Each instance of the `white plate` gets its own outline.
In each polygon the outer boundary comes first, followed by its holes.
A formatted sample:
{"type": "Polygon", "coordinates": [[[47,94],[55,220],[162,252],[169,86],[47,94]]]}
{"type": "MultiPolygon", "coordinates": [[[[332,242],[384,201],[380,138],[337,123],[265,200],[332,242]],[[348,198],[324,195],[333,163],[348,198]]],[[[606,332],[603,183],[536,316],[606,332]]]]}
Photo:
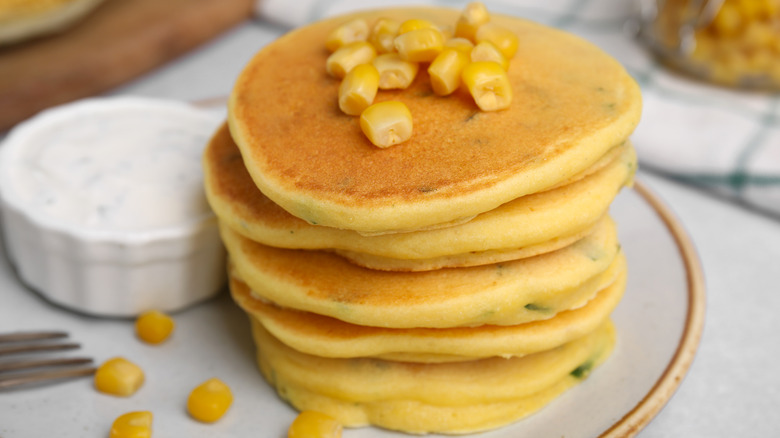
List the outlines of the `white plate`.
{"type": "MultiPolygon", "coordinates": [[[[226,295],[175,315],[178,326],[173,338],[159,346],[146,346],[135,339],[131,321],[100,319],[74,314],[52,305],[22,286],[5,258],[0,255],[0,332],[15,330],[63,329],[83,345],[81,352],[101,362],[118,354],[127,357],[146,369],[146,382],[139,392],[127,400],[97,393],[88,378],[57,384],[0,393],[0,436],[6,438],[51,436],[81,438],[106,437],[112,421],[123,412],[150,409],[154,415],[154,437],[211,437],[215,436],[283,438],[295,412],[274,395],[255,368],[248,321],[226,295]],[[190,420],[185,411],[186,396],[193,387],[214,375],[232,386],[236,400],[227,415],[216,424],[206,425],[190,420]]],[[[501,429],[478,435],[482,438],[549,437],[630,437],[643,428],[670,398],[691,363],[701,334],[704,312],[704,290],[701,269],[689,239],[665,206],[639,183],[635,189],[622,191],[612,207],[629,264],[628,292],[613,316],[618,330],[618,345],[612,357],[586,380],[531,417],[501,429]]],[[[343,438],[385,438],[406,436],[373,428],[346,430],[343,438]]]]}

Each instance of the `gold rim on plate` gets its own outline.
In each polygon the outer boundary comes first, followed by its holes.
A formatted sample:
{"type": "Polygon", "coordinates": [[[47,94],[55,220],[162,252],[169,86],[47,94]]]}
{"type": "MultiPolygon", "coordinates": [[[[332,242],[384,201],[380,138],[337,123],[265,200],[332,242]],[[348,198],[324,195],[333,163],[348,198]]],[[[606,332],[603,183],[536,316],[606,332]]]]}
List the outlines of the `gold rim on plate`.
{"type": "Polygon", "coordinates": [[[635,190],[650,206],[657,214],[668,230],[674,241],[683,262],[686,276],[688,300],[685,325],[675,352],[664,371],[644,398],[618,421],[599,436],[602,438],[625,438],[634,437],[657,415],[670,399],[679,386],[693,362],[702,334],[705,316],[705,286],[703,272],[699,258],[690,237],[669,208],[643,183],[636,181],[634,185],[635,190]]]}

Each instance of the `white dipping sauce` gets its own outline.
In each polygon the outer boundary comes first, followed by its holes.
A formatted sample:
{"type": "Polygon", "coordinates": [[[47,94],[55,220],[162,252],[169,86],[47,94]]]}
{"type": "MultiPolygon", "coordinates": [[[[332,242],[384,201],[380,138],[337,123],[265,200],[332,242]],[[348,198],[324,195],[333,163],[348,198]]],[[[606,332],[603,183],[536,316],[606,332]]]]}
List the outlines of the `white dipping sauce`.
{"type": "Polygon", "coordinates": [[[220,115],[182,103],[138,98],[108,98],[86,100],[47,111],[14,130],[0,149],[3,196],[13,196],[27,208],[43,216],[68,225],[99,230],[127,231],[169,227],[198,220],[211,213],[203,192],[203,178],[201,159],[204,147],[222,119],[220,115]]]}

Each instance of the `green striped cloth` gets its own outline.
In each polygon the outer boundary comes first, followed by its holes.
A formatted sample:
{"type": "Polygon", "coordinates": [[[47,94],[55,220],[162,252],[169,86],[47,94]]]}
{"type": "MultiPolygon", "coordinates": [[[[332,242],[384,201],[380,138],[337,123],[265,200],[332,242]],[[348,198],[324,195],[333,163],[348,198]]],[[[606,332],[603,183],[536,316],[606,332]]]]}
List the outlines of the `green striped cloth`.
{"type": "MultiPolygon", "coordinates": [[[[757,210],[780,216],[780,94],[774,94],[737,91],[709,85],[679,76],[660,66],[635,36],[637,3],[627,0],[482,0],[491,12],[523,17],[577,34],[597,45],[620,61],[642,87],[644,104],[642,120],[632,138],[639,155],[641,168],[702,188],[709,192],[757,210]]],[[[433,5],[461,9],[468,1],[426,0],[405,1],[401,0],[259,0],[257,9],[261,26],[265,20],[291,27],[342,13],[361,9],[410,5],[433,5]]]]}

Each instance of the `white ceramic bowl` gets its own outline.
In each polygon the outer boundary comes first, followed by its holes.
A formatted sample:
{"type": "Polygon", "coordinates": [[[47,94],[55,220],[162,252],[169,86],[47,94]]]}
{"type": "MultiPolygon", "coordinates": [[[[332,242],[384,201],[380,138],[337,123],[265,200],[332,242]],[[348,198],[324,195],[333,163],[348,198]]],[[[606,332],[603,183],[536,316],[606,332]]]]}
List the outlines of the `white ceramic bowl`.
{"type": "Polygon", "coordinates": [[[143,98],[117,97],[84,100],[47,110],[14,128],[0,148],[0,200],[5,247],[22,280],[52,302],[74,310],[94,315],[130,317],[149,309],[175,311],[212,296],[223,288],[225,281],[225,256],[213,213],[209,210],[203,194],[200,158],[204,147],[223,117],[185,103],[143,98]]]}

